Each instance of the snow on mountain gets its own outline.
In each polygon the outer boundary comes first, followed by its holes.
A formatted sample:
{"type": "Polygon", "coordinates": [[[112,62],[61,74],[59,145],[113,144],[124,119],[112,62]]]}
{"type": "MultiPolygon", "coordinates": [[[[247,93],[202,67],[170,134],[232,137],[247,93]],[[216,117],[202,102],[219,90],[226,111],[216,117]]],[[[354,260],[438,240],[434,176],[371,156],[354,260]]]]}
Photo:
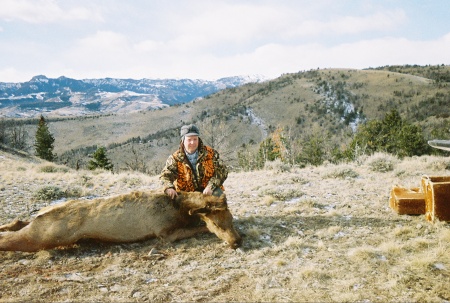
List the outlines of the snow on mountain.
{"type": "Polygon", "coordinates": [[[29,82],[17,83],[0,83],[0,117],[33,117],[41,114],[70,116],[71,115],[83,115],[99,113],[108,113],[127,112],[156,109],[173,105],[185,103],[205,96],[226,88],[236,87],[248,83],[266,81],[263,76],[240,76],[223,78],[213,81],[194,79],[124,79],[110,78],[77,80],[69,78],[63,76],[55,79],[40,75],[36,75],[29,82]]]}

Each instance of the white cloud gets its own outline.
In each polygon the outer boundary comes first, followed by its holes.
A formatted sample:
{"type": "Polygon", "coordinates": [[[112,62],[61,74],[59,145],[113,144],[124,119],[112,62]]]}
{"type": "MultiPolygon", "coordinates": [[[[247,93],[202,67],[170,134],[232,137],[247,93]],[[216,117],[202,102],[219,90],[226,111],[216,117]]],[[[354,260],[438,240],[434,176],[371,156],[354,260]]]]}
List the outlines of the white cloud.
{"type": "Polygon", "coordinates": [[[339,67],[348,67],[363,68],[390,65],[416,64],[420,65],[434,64],[449,64],[450,60],[450,52],[444,50],[450,50],[450,33],[445,36],[436,40],[426,41],[415,41],[402,38],[385,38],[361,41],[356,42],[349,44],[344,44],[331,48],[328,52],[331,56],[332,60],[328,60],[330,66],[336,67],[340,63],[339,67]]]}
{"type": "Polygon", "coordinates": [[[132,64],[133,60],[133,52],[130,46],[130,43],[126,36],[112,31],[99,31],[92,35],[79,40],[64,53],[56,59],[60,64],[68,69],[80,70],[81,74],[82,72],[88,70],[93,72],[97,75],[101,73],[106,74],[113,70],[122,69],[128,64],[132,64]]]}
{"type": "Polygon", "coordinates": [[[250,2],[238,3],[227,1],[204,2],[194,1],[194,4],[185,10],[175,10],[168,15],[166,22],[168,26],[164,40],[159,41],[160,47],[162,42],[167,46],[184,52],[209,51],[224,55],[229,55],[233,53],[244,53],[268,43],[285,43],[292,45],[310,40],[319,39],[333,35],[347,35],[364,34],[370,32],[388,32],[394,30],[406,22],[406,13],[402,9],[386,10],[379,10],[360,15],[353,11],[345,14],[323,13],[323,6],[308,7],[296,4],[295,8],[275,2],[250,2]]]}
{"type": "Polygon", "coordinates": [[[450,33],[442,38],[430,41],[413,41],[402,38],[395,38],[389,37],[338,44],[330,47],[319,43],[310,43],[291,45],[286,45],[278,43],[269,43],[248,52],[221,56],[207,52],[185,53],[179,51],[159,42],[145,41],[131,47],[126,37],[112,32],[99,32],[94,36],[84,39],[67,55],[65,59],[58,62],[60,71],[67,76],[77,78],[99,78],[106,77],[129,78],[186,78],[215,79],[223,77],[237,75],[260,74],[269,77],[276,77],[282,74],[318,68],[363,68],[402,64],[443,64],[450,62],[450,52],[441,51],[450,48],[450,33]]]}
{"type": "Polygon", "coordinates": [[[215,3],[204,8],[193,18],[189,16],[183,16],[177,32],[182,36],[192,36],[193,32],[196,36],[201,36],[211,44],[219,42],[222,43],[240,43],[249,39],[257,39],[261,37],[273,34],[279,23],[283,21],[287,12],[280,9],[275,10],[272,6],[241,4],[230,4],[221,2],[215,3]]]}
{"type": "Polygon", "coordinates": [[[199,57],[190,62],[191,66],[186,68],[186,72],[193,71],[215,78],[232,75],[247,74],[261,74],[271,77],[275,77],[285,73],[318,68],[331,68],[335,67],[350,68],[364,68],[400,64],[441,64],[450,62],[449,52],[442,52],[443,49],[450,49],[448,38],[431,41],[411,41],[400,38],[384,38],[336,45],[338,46],[328,47],[318,43],[300,44],[294,46],[278,44],[267,44],[251,52],[243,54],[238,54],[224,58],[219,58],[211,56],[199,57]]]}
{"type": "Polygon", "coordinates": [[[23,71],[19,71],[12,67],[8,67],[6,68],[0,69],[0,79],[10,79],[7,81],[1,81],[4,82],[13,82],[11,83],[17,82],[21,82],[26,81],[23,79],[30,79],[33,77],[30,75],[26,75],[23,71]]]}
{"type": "Polygon", "coordinates": [[[117,77],[138,78],[167,78],[178,77],[211,79],[242,74],[261,74],[273,77],[285,73],[314,68],[340,67],[361,68],[392,64],[450,64],[450,34],[446,36],[432,27],[417,25],[419,20],[403,2],[396,4],[367,0],[362,4],[358,1],[323,1],[279,0],[275,1],[231,0],[154,1],[78,0],[1,0],[0,20],[27,21],[11,25],[0,23],[4,30],[0,44],[0,57],[9,58],[8,62],[0,62],[0,81],[13,81],[23,75],[22,81],[28,80],[35,74],[81,78],[117,77]],[[435,30],[433,37],[442,37],[431,41],[413,40],[417,28],[423,29],[424,33],[435,30]],[[39,22],[54,22],[42,26],[39,22]],[[89,22],[103,19],[104,22],[89,22]]]}
{"type": "Polygon", "coordinates": [[[51,0],[1,0],[0,18],[8,21],[19,20],[31,23],[50,23],[63,20],[101,20],[102,18],[100,14],[94,10],[83,7],[76,7],[69,9],[65,9],[60,6],[59,1],[51,0]]]}
{"type": "Polygon", "coordinates": [[[151,52],[160,50],[164,48],[165,47],[165,43],[160,41],[148,40],[144,40],[134,44],[133,49],[138,52],[141,53],[151,52]]]}
{"type": "Polygon", "coordinates": [[[124,48],[128,45],[128,41],[126,37],[122,34],[111,31],[97,31],[94,35],[86,37],[78,41],[77,46],[80,49],[85,50],[88,52],[113,52],[124,48]]]}
{"type": "Polygon", "coordinates": [[[405,13],[401,10],[397,10],[395,11],[378,12],[371,15],[365,16],[346,16],[342,17],[335,21],[329,22],[327,27],[328,29],[341,34],[345,34],[360,33],[364,32],[377,30],[378,31],[389,31],[394,29],[398,26],[406,21],[406,17],[405,13]]]}
{"type": "Polygon", "coordinates": [[[285,27],[286,36],[290,38],[303,37],[309,37],[334,34],[342,35],[355,34],[360,34],[372,31],[388,32],[399,26],[406,21],[406,14],[401,10],[397,10],[393,11],[377,12],[370,15],[360,16],[344,15],[346,16],[337,16],[328,20],[309,19],[301,20],[296,22],[294,21],[285,27]]]}

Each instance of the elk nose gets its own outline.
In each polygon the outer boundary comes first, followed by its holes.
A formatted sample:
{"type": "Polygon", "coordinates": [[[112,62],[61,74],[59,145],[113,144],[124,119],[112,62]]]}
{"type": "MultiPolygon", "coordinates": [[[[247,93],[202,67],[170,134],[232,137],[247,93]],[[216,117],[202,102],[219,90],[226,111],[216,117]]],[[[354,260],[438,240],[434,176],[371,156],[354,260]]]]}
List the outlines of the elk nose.
{"type": "Polygon", "coordinates": [[[234,241],[234,242],[230,244],[230,246],[232,249],[236,249],[240,247],[242,244],[242,238],[238,238],[240,239],[236,239],[236,241],[234,241]]]}

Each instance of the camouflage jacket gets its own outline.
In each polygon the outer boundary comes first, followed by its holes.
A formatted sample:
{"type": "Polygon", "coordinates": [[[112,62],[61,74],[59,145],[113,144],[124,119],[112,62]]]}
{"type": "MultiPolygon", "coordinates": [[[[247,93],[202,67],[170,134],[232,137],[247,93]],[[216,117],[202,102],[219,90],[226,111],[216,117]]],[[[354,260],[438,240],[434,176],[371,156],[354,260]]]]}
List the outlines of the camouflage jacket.
{"type": "Polygon", "coordinates": [[[224,191],[223,184],[228,175],[228,169],[220,158],[218,152],[212,148],[203,144],[199,138],[198,157],[196,168],[197,173],[196,175],[184,151],[183,144],[181,142],[179,149],[171,155],[168,158],[160,176],[164,191],[169,188],[174,188],[178,191],[201,191],[208,186],[214,191],[218,186],[224,191]]]}

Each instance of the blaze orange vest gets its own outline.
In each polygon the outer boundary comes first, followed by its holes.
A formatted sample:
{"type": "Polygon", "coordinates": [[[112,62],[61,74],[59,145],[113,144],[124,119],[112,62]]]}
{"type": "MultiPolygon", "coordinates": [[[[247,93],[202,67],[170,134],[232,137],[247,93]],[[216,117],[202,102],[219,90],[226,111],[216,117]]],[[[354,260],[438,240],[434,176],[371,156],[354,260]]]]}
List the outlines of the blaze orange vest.
{"type": "Polygon", "coordinates": [[[197,172],[199,180],[198,181],[192,170],[189,161],[185,157],[185,161],[181,161],[179,157],[179,151],[175,152],[173,156],[177,161],[177,179],[175,185],[177,191],[190,191],[203,190],[207,186],[210,179],[214,174],[215,170],[213,160],[214,154],[214,150],[208,146],[204,146],[204,150],[207,152],[200,155],[197,164],[197,172]]]}

